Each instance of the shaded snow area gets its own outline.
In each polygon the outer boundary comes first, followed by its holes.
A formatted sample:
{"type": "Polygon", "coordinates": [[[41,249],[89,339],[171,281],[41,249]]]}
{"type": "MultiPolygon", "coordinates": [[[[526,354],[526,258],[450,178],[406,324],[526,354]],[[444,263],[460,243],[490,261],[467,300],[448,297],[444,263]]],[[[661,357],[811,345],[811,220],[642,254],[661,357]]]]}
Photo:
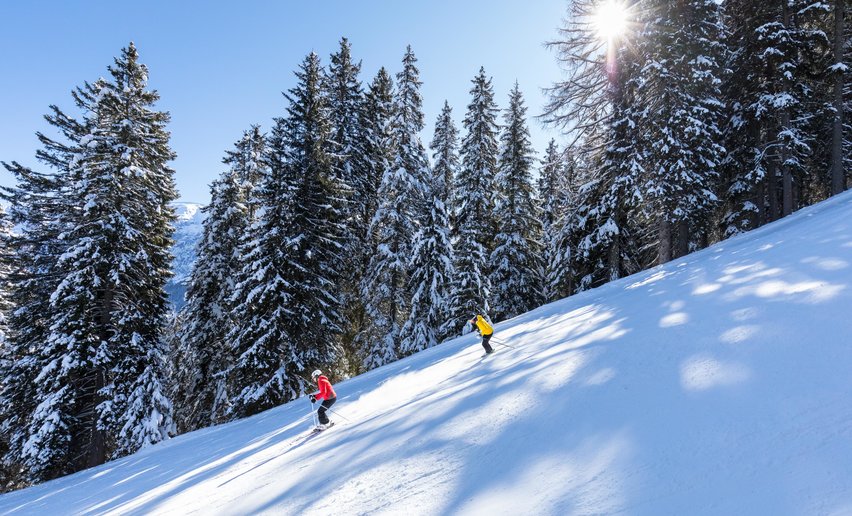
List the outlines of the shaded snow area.
{"type": "Polygon", "coordinates": [[[201,211],[202,205],[193,203],[173,203],[177,218],[175,223],[174,246],[172,247],[174,276],[166,285],[166,290],[172,303],[179,309],[184,303],[184,294],[189,281],[193,265],[196,259],[196,246],[203,233],[203,222],[206,215],[201,211]]]}
{"type": "Polygon", "coordinates": [[[635,514],[646,515],[721,514],[851,514],[852,505],[852,193],[847,193],[776,223],[666,265],[541,308],[496,326],[496,338],[514,347],[496,346],[497,352],[486,358],[471,334],[337,385],[336,427],[308,437],[310,403],[302,399],[248,419],[184,435],[127,458],[0,498],[0,513],[233,514],[635,514]]]}

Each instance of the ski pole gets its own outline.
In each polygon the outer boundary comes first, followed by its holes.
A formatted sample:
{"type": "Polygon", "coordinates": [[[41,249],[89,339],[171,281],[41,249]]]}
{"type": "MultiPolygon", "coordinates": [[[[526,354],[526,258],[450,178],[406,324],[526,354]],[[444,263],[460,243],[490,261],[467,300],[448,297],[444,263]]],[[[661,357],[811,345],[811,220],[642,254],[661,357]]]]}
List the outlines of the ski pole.
{"type": "Polygon", "coordinates": [[[350,422],[352,421],[349,419],[337,412],[329,408],[326,408],[326,411],[330,412],[344,419],[345,421],[350,422]]]}
{"type": "Polygon", "coordinates": [[[314,402],[311,401],[311,407],[310,412],[311,410],[312,421],[314,425],[314,426],[318,426],[318,418],[316,410],[314,410],[314,402]]]}
{"type": "Polygon", "coordinates": [[[516,347],[514,346],[509,345],[498,339],[492,337],[491,341],[495,342],[495,343],[511,349],[516,349],[516,347]]]}

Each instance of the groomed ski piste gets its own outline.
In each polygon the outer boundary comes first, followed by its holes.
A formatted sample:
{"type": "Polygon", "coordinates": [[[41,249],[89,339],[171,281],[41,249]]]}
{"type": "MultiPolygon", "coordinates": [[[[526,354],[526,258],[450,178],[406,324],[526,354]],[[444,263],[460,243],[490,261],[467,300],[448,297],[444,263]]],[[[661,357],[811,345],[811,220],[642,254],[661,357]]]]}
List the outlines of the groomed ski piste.
{"type": "Polygon", "coordinates": [[[103,466],[0,497],[0,513],[23,514],[538,514],[691,514],[852,514],[852,192],[806,209],[773,224],[648,271],[551,304],[495,326],[496,332],[496,353],[485,358],[474,334],[463,337],[336,385],[335,427],[309,437],[310,404],[305,398],[246,419],[184,435],[103,466]]]}

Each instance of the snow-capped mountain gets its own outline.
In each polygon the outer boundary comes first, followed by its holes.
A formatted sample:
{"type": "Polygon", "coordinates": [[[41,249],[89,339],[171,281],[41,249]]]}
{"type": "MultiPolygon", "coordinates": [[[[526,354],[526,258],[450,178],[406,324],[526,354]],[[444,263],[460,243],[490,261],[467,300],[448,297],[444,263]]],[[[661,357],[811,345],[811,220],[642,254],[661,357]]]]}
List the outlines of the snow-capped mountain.
{"type": "Polygon", "coordinates": [[[166,286],[170,299],[177,309],[183,306],[186,288],[196,256],[195,252],[197,243],[202,236],[203,228],[204,214],[201,210],[203,205],[194,203],[174,203],[177,219],[175,224],[176,230],[174,236],[175,244],[172,250],[174,257],[174,276],[166,286]]]}
{"type": "Polygon", "coordinates": [[[852,345],[852,191],[763,227],[667,264],[548,305],[495,326],[495,354],[484,357],[476,336],[468,335],[335,385],[338,400],[331,415],[338,425],[322,433],[311,435],[311,404],[304,398],[243,420],[190,433],[95,468],[0,497],[0,514],[648,514],[852,514],[852,345]]]}

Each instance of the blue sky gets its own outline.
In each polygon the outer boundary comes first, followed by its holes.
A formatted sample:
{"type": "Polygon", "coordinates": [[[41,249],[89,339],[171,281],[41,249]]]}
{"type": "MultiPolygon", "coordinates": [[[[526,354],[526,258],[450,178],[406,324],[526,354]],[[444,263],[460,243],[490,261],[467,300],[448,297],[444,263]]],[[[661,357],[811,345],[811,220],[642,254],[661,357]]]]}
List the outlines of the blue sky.
{"type": "MultiPolygon", "coordinates": [[[[509,90],[517,78],[526,98],[530,116],[539,113],[545,100],[541,90],[560,76],[555,57],[542,43],[553,38],[567,7],[564,0],[530,0],[288,1],[158,1],[136,2],[32,0],[0,3],[0,18],[5,22],[0,34],[0,159],[41,167],[34,158],[37,129],[54,135],[42,118],[51,103],[71,110],[70,90],[84,81],[104,76],[113,57],[131,40],[137,45],[142,60],[150,69],[150,86],[161,92],[160,108],[171,112],[172,147],[179,156],[173,164],[182,201],[208,202],[208,184],[224,169],[220,159],[251,123],[258,123],[267,131],[274,117],[282,115],[286,105],[281,93],[295,84],[292,72],[308,52],[315,51],[328,63],[328,55],[337,49],[341,35],[351,39],[354,57],[363,61],[362,80],[366,85],[382,65],[396,74],[406,45],[411,44],[419,60],[427,128],[422,137],[427,146],[432,137],[432,126],[445,99],[449,100],[459,126],[469,99],[470,80],[482,65],[492,77],[498,104],[505,108],[509,90]]],[[[530,119],[534,145],[539,153],[556,131],[530,119]]],[[[0,184],[11,184],[11,178],[4,168],[0,173],[0,184]]]]}

